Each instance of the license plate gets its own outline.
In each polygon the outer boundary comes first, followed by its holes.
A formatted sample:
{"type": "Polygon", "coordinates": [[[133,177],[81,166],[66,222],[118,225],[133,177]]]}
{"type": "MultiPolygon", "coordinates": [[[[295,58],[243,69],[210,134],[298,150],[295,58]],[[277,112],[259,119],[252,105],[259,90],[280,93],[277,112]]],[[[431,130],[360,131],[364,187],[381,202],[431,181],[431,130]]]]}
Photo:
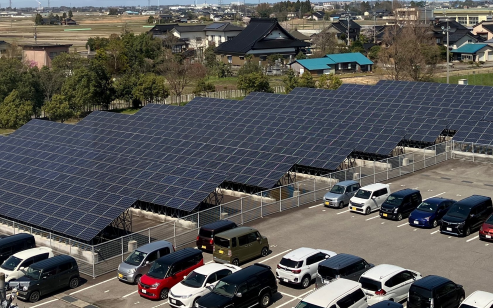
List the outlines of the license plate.
{"type": "Polygon", "coordinates": [[[288,282],[288,279],[283,279],[284,282],[288,282]]]}
{"type": "Polygon", "coordinates": [[[356,211],[358,209],[356,207],[352,207],[352,210],[356,211]]]}
{"type": "Polygon", "coordinates": [[[145,291],[147,290],[143,289],[140,291],[145,294],[147,292],[145,291]]]}
{"type": "Polygon", "coordinates": [[[330,203],[331,202],[327,201],[326,200],[325,205],[330,205],[330,203]]]}
{"type": "Polygon", "coordinates": [[[123,278],[123,275],[119,273],[118,276],[119,278],[123,278]]]}
{"type": "Polygon", "coordinates": [[[202,246],[203,249],[206,249],[206,246],[202,246]]]}
{"type": "Polygon", "coordinates": [[[419,224],[419,221],[415,220],[414,223],[415,224],[419,224]]]}
{"type": "Polygon", "coordinates": [[[387,217],[388,216],[385,212],[383,215],[383,217],[387,217]]]}
{"type": "Polygon", "coordinates": [[[222,254],[225,252],[223,250],[219,250],[219,253],[222,254]]]}
{"type": "Polygon", "coordinates": [[[486,238],[491,239],[491,235],[485,235],[486,238]]]}
{"type": "Polygon", "coordinates": [[[170,302],[176,304],[176,300],[172,299],[170,299],[170,302]]]}
{"type": "Polygon", "coordinates": [[[448,227],[447,226],[447,231],[452,231],[452,228],[448,227]]]}

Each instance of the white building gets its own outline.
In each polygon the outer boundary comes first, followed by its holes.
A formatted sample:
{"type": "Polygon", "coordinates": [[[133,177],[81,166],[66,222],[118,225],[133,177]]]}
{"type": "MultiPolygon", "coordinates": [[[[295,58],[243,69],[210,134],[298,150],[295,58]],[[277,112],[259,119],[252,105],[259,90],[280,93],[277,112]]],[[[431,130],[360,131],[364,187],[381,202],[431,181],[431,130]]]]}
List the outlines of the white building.
{"type": "Polygon", "coordinates": [[[228,22],[221,23],[214,23],[207,25],[179,26],[175,26],[172,32],[172,34],[188,43],[188,47],[193,49],[206,48],[213,42],[215,46],[219,46],[222,43],[232,39],[241,32],[244,28],[232,25],[228,22]]]}

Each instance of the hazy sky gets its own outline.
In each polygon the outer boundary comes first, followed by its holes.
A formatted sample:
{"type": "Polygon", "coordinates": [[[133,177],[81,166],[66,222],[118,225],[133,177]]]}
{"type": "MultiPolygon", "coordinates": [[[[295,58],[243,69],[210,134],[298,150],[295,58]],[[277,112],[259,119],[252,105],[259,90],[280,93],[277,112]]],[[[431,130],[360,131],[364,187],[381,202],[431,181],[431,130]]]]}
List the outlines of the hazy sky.
{"type": "MultiPolygon", "coordinates": [[[[102,7],[111,6],[147,6],[148,2],[147,0],[138,0],[134,1],[122,0],[50,0],[50,6],[59,6],[63,5],[68,6],[74,6],[78,7],[83,6],[93,6],[97,7],[104,6],[102,7]]],[[[151,5],[177,5],[178,3],[182,5],[193,4],[194,0],[158,0],[151,0],[151,5]]],[[[38,5],[36,0],[12,0],[12,7],[37,7],[38,5]]],[[[0,0],[0,4],[2,8],[9,6],[9,0],[0,0]]],[[[48,0],[38,0],[41,2],[41,6],[46,7],[48,6],[48,0]]],[[[263,0],[260,2],[277,2],[277,0],[263,0]]],[[[229,4],[231,0],[223,0],[223,4],[229,4]]],[[[218,0],[215,0],[207,3],[217,4],[218,0]]],[[[197,0],[197,4],[204,3],[204,0],[197,0]]],[[[256,1],[248,0],[246,2],[254,2],[256,1]]]]}

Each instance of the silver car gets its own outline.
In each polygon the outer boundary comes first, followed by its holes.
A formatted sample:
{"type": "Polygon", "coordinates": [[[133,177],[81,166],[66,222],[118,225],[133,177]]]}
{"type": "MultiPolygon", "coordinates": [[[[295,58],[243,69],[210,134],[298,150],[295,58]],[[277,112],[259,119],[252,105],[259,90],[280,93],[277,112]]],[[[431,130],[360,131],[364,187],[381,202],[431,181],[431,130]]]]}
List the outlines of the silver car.
{"type": "Polygon", "coordinates": [[[167,241],[157,241],[142,246],[138,248],[133,252],[119,265],[117,273],[119,280],[135,284],[139,282],[142,275],[146,274],[155,260],[170,253],[175,251],[173,245],[167,241]]]}
{"type": "Polygon", "coordinates": [[[333,186],[331,190],[323,196],[325,206],[341,208],[348,205],[351,198],[359,190],[360,186],[359,182],[349,180],[340,182],[333,186]]]}

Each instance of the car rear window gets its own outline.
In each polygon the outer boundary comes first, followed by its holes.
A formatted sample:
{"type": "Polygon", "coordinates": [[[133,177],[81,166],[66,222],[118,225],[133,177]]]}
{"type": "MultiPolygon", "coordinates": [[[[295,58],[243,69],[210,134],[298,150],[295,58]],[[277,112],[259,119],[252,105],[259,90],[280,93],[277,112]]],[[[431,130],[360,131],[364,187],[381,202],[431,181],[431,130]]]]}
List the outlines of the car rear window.
{"type": "Polygon", "coordinates": [[[381,289],[382,289],[381,282],[379,281],[375,281],[375,280],[364,277],[362,277],[358,280],[361,284],[363,289],[371,291],[377,291],[381,289]]]}
{"type": "Polygon", "coordinates": [[[302,266],[303,262],[304,261],[296,261],[285,258],[282,258],[280,262],[280,265],[291,268],[298,268],[302,266]]]}
{"type": "Polygon", "coordinates": [[[227,239],[219,237],[216,236],[214,239],[214,243],[219,246],[226,248],[230,248],[230,243],[229,239],[227,239]]]}
{"type": "Polygon", "coordinates": [[[319,306],[309,303],[302,301],[300,301],[298,305],[294,308],[321,308],[323,307],[319,306]]]}
{"type": "Polygon", "coordinates": [[[213,236],[213,234],[212,230],[208,230],[204,229],[201,228],[199,231],[199,235],[203,237],[212,238],[213,236]]]}
{"type": "Polygon", "coordinates": [[[318,269],[318,274],[323,277],[321,278],[328,279],[333,279],[337,278],[337,275],[339,275],[339,271],[335,269],[323,266],[319,266],[318,269]]]}
{"type": "Polygon", "coordinates": [[[409,291],[409,302],[414,305],[417,305],[423,307],[429,307],[432,297],[432,292],[429,290],[419,287],[415,286],[411,286],[410,290],[409,291]]]}

